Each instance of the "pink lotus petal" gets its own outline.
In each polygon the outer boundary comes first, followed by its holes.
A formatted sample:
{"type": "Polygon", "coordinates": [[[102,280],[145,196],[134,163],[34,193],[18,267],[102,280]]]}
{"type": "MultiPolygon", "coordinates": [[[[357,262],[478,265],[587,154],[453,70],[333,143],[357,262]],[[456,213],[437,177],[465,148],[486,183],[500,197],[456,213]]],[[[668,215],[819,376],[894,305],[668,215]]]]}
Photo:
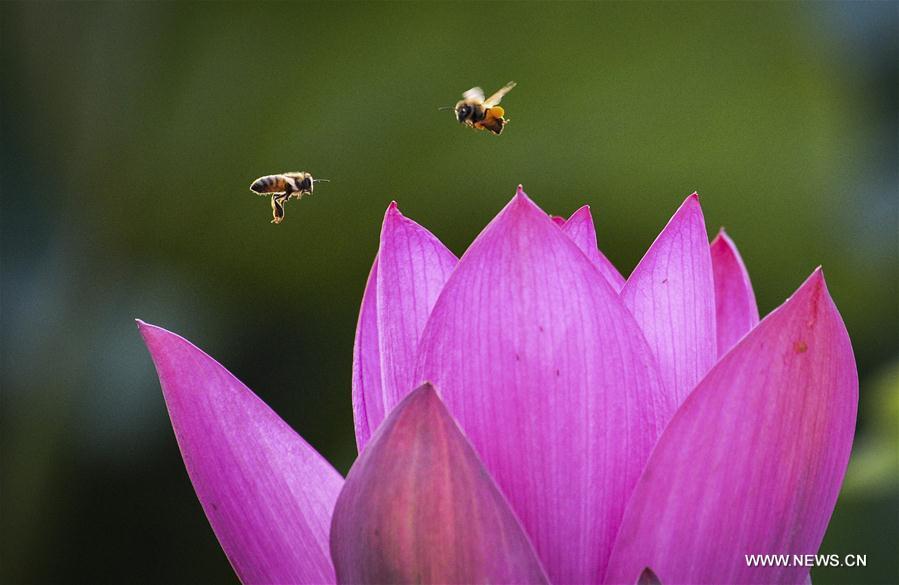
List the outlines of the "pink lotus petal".
{"type": "Polygon", "coordinates": [[[385,417],[385,409],[381,383],[381,365],[378,330],[377,303],[377,272],[378,260],[376,256],[367,280],[357,324],[353,353],[352,384],[352,399],[357,447],[360,452],[378,425],[385,417]]]}
{"type": "Polygon", "coordinates": [[[714,284],[708,241],[698,197],[695,193],[688,197],[653,243],[631,275],[621,293],[621,297],[640,325],[657,359],[663,383],[680,404],[716,361],[717,355],[714,284]]]}
{"type": "Polygon", "coordinates": [[[394,201],[387,209],[382,227],[380,246],[376,262],[377,268],[373,267],[374,287],[370,281],[366,288],[357,332],[354,359],[354,391],[357,443],[360,450],[388,412],[414,388],[413,377],[417,346],[430,311],[450,273],[457,263],[456,257],[430,232],[402,215],[394,201]],[[373,349],[373,340],[377,339],[378,350],[373,349]],[[372,362],[375,358],[381,361],[376,367],[372,362]]]}
{"type": "Polygon", "coordinates": [[[562,226],[566,223],[566,219],[562,216],[550,215],[550,219],[557,225],[561,227],[562,226]]]}
{"type": "Polygon", "coordinates": [[[324,459],[253,393],[216,361],[184,339],[161,328],[138,322],[141,333],[155,363],[175,434],[190,478],[212,528],[242,583],[333,583],[335,578],[328,551],[328,533],[331,516],[343,479],[324,459]]]}
{"type": "Polygon", "coordinates": [[[717,339],[718,357],[722,356],[740,339],[759,322],[759,314],[748,272],[735,245],[722,228],[710,247],[715,287],[717,339]]]}
{"type": "Polygon", "coordinates": [[[673,411],[673,403],[661,388],[652,355],[631,314],[587,258],[520,189],[515,197],[476,239],[453,272],[434,308],[422,338],[416,380],[432,380],[441,390],[442,397],[525,527],[553,583],[597,582],[602,575],[625,503],[661,427],[673,411]]]}
{"type": "Polygon", "coordinates": [[[807,580],[807,567],[747,567],[744,554],[816,554],[835,504],[848,461],[855,425],[858,397],[858,381],[854,358],[845,326],[826,289],[823,276],[819,269],[781,306],[756,327],[722,358],[679,409],[659,440],[629,504],[609,566],[607,583],[633,582],[633,575],[649,565],[666,585],[685,583],[801,583],[807,580]]]}
{"type": "Polygon", "coordinates": [[[625,284],[625,279],[609,260],[602,254],[597,245],[597,239],[593,220],[588,205],[584,205],[574,213],[564,224],[563,230],[588,257],[616,292],[620,292],[625,284]]]}
{"type": "Polygon", "coordinates": [[[390,414],[352,468],[336,505],[331,534],[331,550],[339,582],[356,584],[423,583],[548,583],[529,540],[504,498],[431,386],[426,383],[406,397],[390,414]]]}

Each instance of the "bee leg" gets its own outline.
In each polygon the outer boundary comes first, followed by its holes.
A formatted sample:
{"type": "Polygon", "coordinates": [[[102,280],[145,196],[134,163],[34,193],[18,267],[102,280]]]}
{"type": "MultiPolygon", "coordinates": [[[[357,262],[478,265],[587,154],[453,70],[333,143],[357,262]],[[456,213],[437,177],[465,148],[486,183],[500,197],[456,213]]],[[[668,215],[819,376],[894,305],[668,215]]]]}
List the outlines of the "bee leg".
{"type": "Polygon", "coordinates": [[[488,130],[496,135],[501,134],[505,125],[507,121],[503,118],[490,118],[484,126],[488,130]]]}
{"type": "Polygon", "coordinates": [[[284,204],[287,199],[281,196],[277,196],[273,195],[271,199],[271,204],[273,212],[273,218],[272,223],[276,224],[280,224],[284,217],[285,213],[284,208],[284,204]]]}

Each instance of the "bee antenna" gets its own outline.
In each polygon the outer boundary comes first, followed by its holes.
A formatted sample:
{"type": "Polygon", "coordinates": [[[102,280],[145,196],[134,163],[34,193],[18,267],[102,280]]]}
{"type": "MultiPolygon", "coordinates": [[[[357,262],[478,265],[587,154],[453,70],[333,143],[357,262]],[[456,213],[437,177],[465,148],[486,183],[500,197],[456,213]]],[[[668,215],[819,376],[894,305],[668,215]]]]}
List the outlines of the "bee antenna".
{"type": "Polygon", "coordinates": [[[454,106],[443,106],[445,107],[440,107],[439,106],[438,111],[442,111],[454,108],[454,106]]]}
{"type": "Polygon", "coordinates": [[[312,182],[330,182],[330,180],[326,179],[312,179],[312,182]]]}

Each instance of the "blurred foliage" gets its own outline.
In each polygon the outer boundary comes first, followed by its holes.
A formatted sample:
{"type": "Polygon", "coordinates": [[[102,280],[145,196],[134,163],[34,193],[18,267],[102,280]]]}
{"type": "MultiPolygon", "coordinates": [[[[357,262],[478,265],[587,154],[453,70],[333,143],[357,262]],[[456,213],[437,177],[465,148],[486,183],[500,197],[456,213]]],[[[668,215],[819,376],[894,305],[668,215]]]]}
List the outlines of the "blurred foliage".
{"type": "Polygon", "coordinates": [[[879,418],[878,400],[895,400],[881,374],[899,353],[897,231],[897,10],[890,3],[478,4],[3,3],[0,7],[2,135],[2,582],[230,582],[234,579],[190,488],[169,426],[155,374],[131,320],[137,316],[185,335],[232,370],[344,472],[355,456],[349,391],[352,342],[360,294],[377,245],[381,216],[391,199],[459,254],[521,184],[546,211],[564,215],[590,202],[604,251],[627,274],[687,193],[700,191],[710,234],[725,224],[748,264],[763,313],[775,308],[820,263],[853,339],[862,382],[857,456],[821,552],[869,553],[867,569],[815,569],[815,582],[875,583],[896,581],[897,568],[896,418],[879,418]],[[520,84],[504,101],[511,122],[500,138],[459,128],[450,113],[436,110],[476,83],[490,92],[510,79],[520,84]],[[310,198],[289,204],[285,223],[271,226],[269,203],[246,189],[256,175],[302,169],[332,180],[310,198]]]}

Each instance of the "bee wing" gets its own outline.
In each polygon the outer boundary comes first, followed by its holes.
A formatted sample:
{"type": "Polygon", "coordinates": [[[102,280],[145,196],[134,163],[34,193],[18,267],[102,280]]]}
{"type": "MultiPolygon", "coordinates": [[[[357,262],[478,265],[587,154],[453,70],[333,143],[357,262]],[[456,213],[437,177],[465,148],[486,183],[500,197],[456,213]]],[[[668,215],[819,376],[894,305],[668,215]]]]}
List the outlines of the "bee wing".
{"type": "Polygon", "coordinates": [[[474,87],[463,93],[463,99],[467,100],[472,99],[480,102],[484,100],[484,93],[481,87],[474,87]]]}
{"type": "Polygon", "coordinates": [[[484,102],[484,105],[487,109],[500,103],[503,97],[516,86],[516,82],[510,80],[510,82],[493,94],[484,102]]]}

